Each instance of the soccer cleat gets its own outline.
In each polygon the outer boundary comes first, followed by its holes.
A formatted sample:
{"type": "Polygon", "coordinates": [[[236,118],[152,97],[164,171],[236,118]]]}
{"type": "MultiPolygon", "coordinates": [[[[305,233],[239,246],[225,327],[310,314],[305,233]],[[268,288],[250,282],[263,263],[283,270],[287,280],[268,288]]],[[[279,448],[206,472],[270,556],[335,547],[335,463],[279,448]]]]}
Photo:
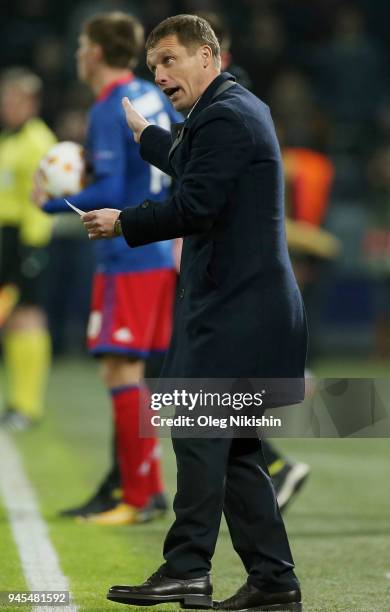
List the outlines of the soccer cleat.
{"type": "Polygon", "coordinates": [[[93,514],[97,514],[109,511],[117,507],[121,500],[121,490],[117,489],[108,493],[101,492],[100,490],[91,497],[85,504],[60,511],[59,515],[63,517],[75,518],[76,517],[85,518],[93,514]]]}
{"type": "Polygon", "coordinates": [[[105,512],[101,512],[97,514],[91,514],[85,517],[79,516],[75,517],[76,522],[86,522],[101,525],[115,526],[133,524],[138,523],[138,510],[136,507],[123,503],[120,503],[114,508],[105,512]]]}
{"type": "Polygon", "coordinates": [[[63,510],[59,512],[59,516],[72,518],[77,517],[85,517],[90,515],[108,511],[116,507],[122,501],[122,491],[120,487],[120,478],[117,466],[114,465],[105,476],[94,494],[83,504],[63,510]]]}
{"type": "Polygon", "coordinates": [[[35,421],[26,416],[20,412],[9,407],[0,417],[0,428],[5,431],[12,432],[18,432],[25,431],[33,427],[36,423],[35,421]]]}
{"type": "Polygon", "coordinates": [[[145,523],[160,517],[164,516],[167,512],[169,507],[167,499],[165,494],[161,492],[153,495],[147,505],[142,508],[138,510],[138,523],[145,523]]]}
{"type": "Polygon", "coordinates": [[[310,470],[310,466],[304,463],[295,463],[283,462],[283,466],[276,472],[271,472],[272,480],[275,490],[279,507],[281,511],[284,511],[295,495],[297,494],[309,475],[310,470]]]}
{"type": "Polygon", "coordinates": [[[81,516],[76,516],[75,519],[78,522],[86,522],[104,525],[115,525],[138,524],[149,522],[163,516],[168,510],[168,505],[166,497],[164,493],[158,493],[152,497],[148,503],[142,508],[138,508],[122,502],[118,503],[113,509],[103,512],[81,516]]]}

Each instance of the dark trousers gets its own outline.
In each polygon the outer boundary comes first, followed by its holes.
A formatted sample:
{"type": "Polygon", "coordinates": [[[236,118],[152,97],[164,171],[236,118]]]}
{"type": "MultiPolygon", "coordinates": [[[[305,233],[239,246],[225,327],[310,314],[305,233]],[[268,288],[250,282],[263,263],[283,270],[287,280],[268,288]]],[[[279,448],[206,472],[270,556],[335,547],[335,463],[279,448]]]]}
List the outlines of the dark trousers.
{"type": "Polygon", "coordinates": [[[167,535],[164,546],[164,557],[166,562],[161,569],[167,576],[187,578],[204,576],[210,570],[223,510],[234,548],[240,557],[249,576],[248,581],[258,587],[272,591],[283,591],[297,588],[298,582],[293,571],[294,565],[285,530],[261,448],[261,442],[256,438],[186,438],[172,437],[177,464],[177,491],[174,502],[176,519],[167,535]]]}

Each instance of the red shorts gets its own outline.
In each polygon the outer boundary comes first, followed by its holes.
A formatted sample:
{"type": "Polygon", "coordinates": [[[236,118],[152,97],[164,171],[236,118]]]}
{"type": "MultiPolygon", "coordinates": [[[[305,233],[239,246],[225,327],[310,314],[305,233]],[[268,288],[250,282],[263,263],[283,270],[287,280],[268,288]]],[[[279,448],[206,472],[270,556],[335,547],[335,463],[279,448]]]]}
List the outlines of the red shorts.
{"type": "Polygon", "coordinates": [[[95,355],[110,354],[122,354],[146,359],[150,352],[165,351],[169,345],[172,327],[172,315],[176,276],[173,270],[162,269],[150,271],[113,274],[96,274],[93,282],[91,310],[87,333],[87,342],[89,351],[95,355]]]}

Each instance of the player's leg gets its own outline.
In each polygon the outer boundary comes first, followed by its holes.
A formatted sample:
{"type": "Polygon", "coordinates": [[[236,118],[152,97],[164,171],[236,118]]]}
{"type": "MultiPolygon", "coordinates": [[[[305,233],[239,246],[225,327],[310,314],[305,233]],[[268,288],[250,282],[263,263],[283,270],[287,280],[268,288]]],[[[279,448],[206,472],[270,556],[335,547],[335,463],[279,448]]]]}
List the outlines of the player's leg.
{"type": "Polygon", "coordinates": [[[2,233],[1,274],[3,283],[13,283],[19,290],[19,302],[8,318],[4,326],[3,341],[3,350],[6,375],[6,410],[1,419],[1,426],[14,430],[25,429],[40,420],[43,416],[45,396],[51,357],[51,342],[47,327],[46,315],[41,307],[45,282],[45,272],[48,260],[45,249],[20,245],[18,228],[3,228],[2,233]]]}
{"type": "Polygon", "coordinates": [[[122,493],[120,473],[116,447],[115,431],[112,436],[111,453],[111,464],[107,472],[92,495],[88,498],[86,502],[65,509],[59,512],[60,516],[72,518],[81,517],[85,517],[94,514],[105,512],[114,508],[122,501],[122,493]]]}
{"type": "MultiPolygon", "coordinates": [[[[138,437],[138,417],[141,403],[148,403],[148,393],[143,381],[144,369],[144,359],[152,347],[156,334],[156,325],[164,328],[166,337],[161,347],[162,351],[166,349],[169,340],[171,311],[168,322],[161,326],[160,313],[168,271],[162,270],[155,273],[96,275],[93,288],[92,309],[88,333],[88,344],[92,353],[102,358],[102,376],[112,400],[117,453],[121,476],[124,503],[129,506],[125,522],[134,522],[134,508],[138,508],[136,520],[148,520],[168,510],[162,487],[158,441],[154,435],[142,439],[138,437]],[[141,478],[137,472],[139,468],[143,473],[141,478]],[[144,493],[146,482],[148,494],[144,493]]],[[[110,523],[118,520],[119,510],[107,517],[110,523]]],[[[89,516],[90,502],[81,514],[89,516]]],[[[171,305],[173,297],[173,283],[171,283],[171,305]]],[[[67,514],[75,515],[72,508],[67,514]]]]}
{"type": "MultiPolygon", "coordinates": [[[[96,490],[87,501],[80,505],[74,506],[61,511],[60,515],[66,517],[80,517],[103,512],[110,510],[117,506],[122,500],[122,491],[115,432],[113,431],[111,449],[111,459],[110,468],[103,478],[96,490]]],[[[160,445],[157,443],[154,453],[157,457],[157,461],[153,461],[150,474],[151,486],[151,490],[155,492],[152,496],[151,501],[143,511],[145,518],[151,518],[167,511],[168,507],[167,500],[165,494],[158,492],[162,487],[160,485],[161,481],[159,460],[161,452],[160,445]]],[[[159,353],[155,353],[149,356],[145,364],[145,372],[146,378],[156,379],[159,375],[165,355],[159,353]]]]}
{"type": "Polygon", "coordinates": [[[4,326],[17,304],[19,300],[20,293],[18,288],[16,285],[11,283],[3,284],[0,283],[0,329],[4,326]]]}
{"type": "MultiPolygon", "coordinates": [[[[122,495],[119,465],[117,455],[115,427],[112,434],[111,457],[111,465],[93,493],[85,502],[64,509],[59,512],[60,516],[83,519],[93,514],[99,514],[115,508],[122,500],[122,495]]],[[[99,358],[105,354],[103,348],[107,349],[106,345],[109,339],[105,332],[111,323],[108,316],[107,301],[107,284],[103,275],[95,274],[93,281],[91,304],[91,310],[87,332],[87,344],[93,355],[97,349],[99,358]]],[[[114,301],[115,294],[114,287],[110,287],[110,302],[114,301]]]]}
{"type": "Polygon", "coordinates": [[[121,479],[122,495],[122,503],[111,511],[90,517],[91,521],[101,524],[120,524],[142,522],[154,517],[149,513],[148,506],[152,497],[158,495],[160,498],[163,494],[161,478],[156,482],[155,477],[151,487],[151,472],[155,465],[155,455],[156,441],[155,437],[148,437],[140,434],[140,416],[145,408],[149,406],[149,392],[144,383],[144,361],[119,355],[104,355],[101,361],[101,371],[103,380],[110,393],[112,401],[117,453],[121,479]]]}
{"type": "Polygon", "coordinates": [[[266,462],[275,490],[279,507],[281,511],[285,510],[287,506],[294,496],[300,489],[309,475],[310,467],[306,463],[300,462],[296,462],[284,456],[274,444],[272,444],[267,440],[262,440],[263,451],[266,462]]]}
{"type": "MultiPolygon", "coordinates": [[[[84,504],[61,512],[62,516],[76,517],[102,524],[124,524],[142,521],[137,513],[147,505],[150,499],[149,474],[154,456],[154,441],[139,437],[139,414],[141,401],[148,401],[149,395],[143,382],[144,362],[138,359],[132,359],[122,355],[102,355],[100,359],[100,374],[109,394],[112,405],[113,423],[114,430],[113,437],[113,464],[109,472],[95,494],[84,504]]],[[[155,492],[162,493],[161,489],[155,492]]]]}
{"type": "MultiPolygon", "coordinates": [[[[140,353],[149,359],[149,366],[153,360],[155,368],[148,367],[149,376],[158,376],[162,364],[161,359],[168,347],[170,340],[172,328],[172,317],[176,278],[174,271],[170,269],[161,269],[132,274],[122,280],[118,278],[118,283],[124,282],[126,286],[126,303],[121,304],[122,322],[121,330],[128,328],[123,328],[123,320],[133,333],[128,345],[129,351],[140,353]],[[128,315],[123,319],[127,306],[128,315]],[[158,359],[159,365],[156,370],[158,359]]],[[[163,486],[161,464],[161,448],[155,429],[149,428],[147,434],[143,432],[142,436],[144,440],[143,467],[147,472],[149,502],[142,508],[142,512],[138,509],[138,520],[146,521],[159,516],[167,511],[168,505],[163,486]]],[[[139,414],[149,407],[149,392],[143,380],[143,373],[141,383],[139,414]]]]}
{"type": "Polygon", "coordinates": [[[7,404],[8,410],[3,419],[3,425],[14,430],[26,428],[30,425],[38,422],[43,417],[45,396],[51,356],[51,345],[44,312],[38,308],[25,306],[19,306],[9,318],[4,332],[3,347],[7,386],[7,404]]]}

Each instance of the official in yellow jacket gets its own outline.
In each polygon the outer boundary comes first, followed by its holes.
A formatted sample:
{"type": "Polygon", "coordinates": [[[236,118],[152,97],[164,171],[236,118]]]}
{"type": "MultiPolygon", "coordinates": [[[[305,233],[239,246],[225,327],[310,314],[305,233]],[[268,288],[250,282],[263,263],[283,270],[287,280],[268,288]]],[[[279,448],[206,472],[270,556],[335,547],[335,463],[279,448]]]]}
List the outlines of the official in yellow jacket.
{"type": "Polygon", "coordinates": [[[40,102],[41,82],[37,76],[24,68],[13,68],[4,72],[0,80],[0,114],[2,129],[0,136],[0,327],[4,328],[2,335],[6,385],[5,408],[0,418],[0,427],[15,430],[25,429],[41,419],[43,413],[44,399],[50,362],[51,346],[42,302],[48,256],[46,247],[50,240],[52,223],[50,218],[35,207],[30,201],[34,173],[42,157],[55,142],[54,135],[38,115],[40,102]]]}

